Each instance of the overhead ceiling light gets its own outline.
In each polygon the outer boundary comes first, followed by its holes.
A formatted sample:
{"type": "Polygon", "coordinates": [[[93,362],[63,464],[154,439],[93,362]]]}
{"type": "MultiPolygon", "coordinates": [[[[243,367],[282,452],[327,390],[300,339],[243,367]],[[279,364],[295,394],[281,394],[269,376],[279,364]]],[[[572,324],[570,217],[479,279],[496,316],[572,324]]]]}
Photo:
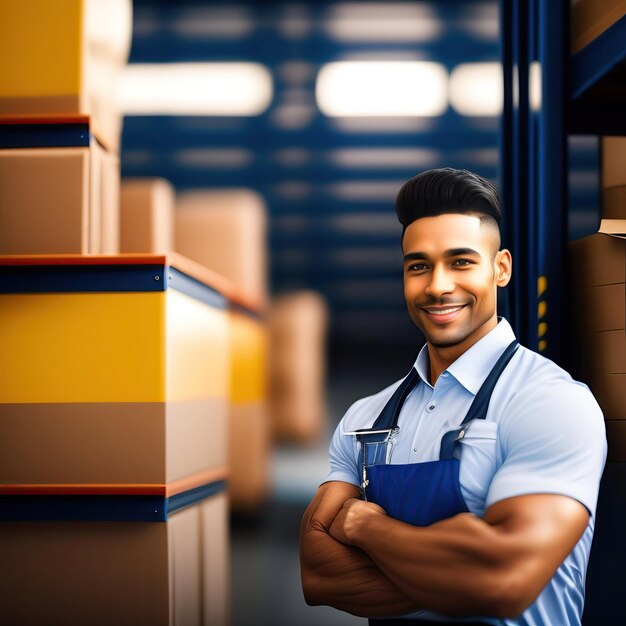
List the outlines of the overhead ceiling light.
{"type": "Polygon", "coordinates": [[[350,2],[335,4],[328,10],[324,24],[324,31],[329,38],[343,42],[430,42],[441,36],[443,29],[443,23],[433,8],[425,3],[387,2],[350,2]]]}
{"type": "Polygon", "coordinates": [[[250,116],[262,114],[270,105],[273,93],[272,75],[265,66],[255,63],[168,63],[164,64],[130,64],[124,69],[119,92],[119,106],[124,115],[195,115],[218,116],[250,116]]]}
{"type": "Polygon", "coordinates": [[[404,181],[400,180],[390,181],[382,181],[361,180],[357,181],[348,181],[333,183],[328,186],[328,191],[333,198],[343,201],[374,202],[382,202],[394,201],[399,190],[402,186],[404,181]]]}
{"type": "Polygon", "coordinates": [[[189,148],[176,151],[173,154],[173,158],[176,163],[186,168],[200,168],[231,169],[248,167],[255,157],[250,150],[239,148],[189,148]]]}
{"type": "Polygon", "coordinates": [[[441,154],[435,150],[423,148],[343,148],[328,152],[328,157],[336,166],[346,168],[370,168],[374,169],[391,168],[406,168],[431,167],[441,160],[441,154]]]}
{"type": "Polygon", "coordinates": [[[495,116],[501,114],[503,99],[503,80],[501,63],[496,62],[459,64],[452,72],[450,78],[450,102],[453,108],[462,115],[475,116],[495,116]]]}
{"type": "Polygon", "coordinates": [[[328,63],[322,67],[316,80],[316,97],[319,108],[325,114],[332,117],[347,116],[433,116],[442,115],[448,107],[447,92],[447,73],[443,65],[434,62],[412,61],[344,61],[328,63]]]}
{"type": "Polygon", "coordinates": [[[381,236],[398,235],[401,231],[401,226],[395,215],[390,212],[380,213],[370,213],[357,212],[353,213],[348,213],[338,214],[328,218],[327,225],[332,230],[350,235],[354,235],[358,236],[365,235],[381,236]]]}
{"type": "Polygon", "coordinates": [[[178,8],[176,17],[173,21],[165,23],[175,34],[182,38],[206,40],[212,39],[227,40],[243,39],[254,31],[255,25],[249,9],[242,7],[207,7],[202,6],[196,7],[178,8]]]}
{"type": "Polygon", "coordinates": [[[537,112],[541,110],[542,102],[542,76],[541,65],[539,61],[532,61],[529,66],[529,103],[532,111],[537,112]]]}

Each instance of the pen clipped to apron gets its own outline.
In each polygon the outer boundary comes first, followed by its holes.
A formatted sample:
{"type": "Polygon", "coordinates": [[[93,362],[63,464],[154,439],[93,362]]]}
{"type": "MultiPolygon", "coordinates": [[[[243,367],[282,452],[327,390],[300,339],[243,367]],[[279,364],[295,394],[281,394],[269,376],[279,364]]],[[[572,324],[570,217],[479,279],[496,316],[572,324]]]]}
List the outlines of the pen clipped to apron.
{"type": "Polygon", "coordinates": [[[392,456],[394,444],[399,431],[398,427],[386,429],[377,429],[375,428],[359,430],[343,434],[355,436],[360,448],[359,453],[361,472],[361,491],[363,499],[367,500],[367,493],[366,489],[369,483],[368,474],[368,469],[373,466],[390,464],[392,456]]]}

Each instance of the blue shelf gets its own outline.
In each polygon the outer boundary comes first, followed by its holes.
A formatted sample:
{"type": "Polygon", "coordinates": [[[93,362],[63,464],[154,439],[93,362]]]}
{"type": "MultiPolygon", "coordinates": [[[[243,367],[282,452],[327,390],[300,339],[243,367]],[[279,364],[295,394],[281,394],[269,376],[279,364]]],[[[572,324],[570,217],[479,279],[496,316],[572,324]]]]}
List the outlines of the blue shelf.
{"type": "Polygon", "coordinates": [[[32,293],[117,292],[157,292],[172,288],[214,307],[223,309],[227,307],[227,299],[213,288],[203,283],[171,266],[160,263],[151,264],[69,265],[0,265],[0,294],[32,293]]]}
{"type": "Polygon", "coordinates": [[[570,105],[566,114],[569,134],[587,134],[620,135],[626,134],[626,123],[623,112],[626,104],[626,20],[625,15],[603,33],[577,53],[571,57],[571,67],[570,105]]]}
{"type": "Polygon", "coordinates": [[[180,509],[190,506],[225,490],[226,481],[215,481],[169,497],[128,495],[0,495],[0,521],[121,521],[144,522],[167,522],[170,516],[180,509]]]}
{"type": "Polygon", "coordinates": [[[0,149],[19,148],[46,148],[53,147],[57,148],[70,147],[88,147],[94,139],[87,123],[49,123],[32,121],[32,123],[0,124],[0,149]]]}
{"type": "Polygon", "coordinates": [[[621,90],[614,80],[616,75],[626,72],[624,65],[626,61],[626,14],[616,22],[603,33],[577,53],[572,56],[571,63],[571,89],[570,94],[572,101],[593,98],[600,95],[598,91],[602,92],[605,101],[606,91],[618,93],[626,100],[626,91],[622,86],[621,90]]]}

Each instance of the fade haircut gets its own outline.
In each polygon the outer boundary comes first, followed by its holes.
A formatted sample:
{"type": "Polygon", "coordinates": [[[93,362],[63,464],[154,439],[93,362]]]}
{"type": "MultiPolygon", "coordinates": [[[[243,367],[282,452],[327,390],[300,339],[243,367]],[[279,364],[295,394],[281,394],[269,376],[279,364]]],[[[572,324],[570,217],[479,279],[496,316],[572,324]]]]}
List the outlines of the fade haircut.
{"type": "Polygon", "coordinates": [[[408,180],[399,191],[396,200],[396,213],[403,228],[401,242],[408,226],[418,219],[452,213],[459,213],[478,217],[482,224],[493,223],[499,231],[501,219],[501,203],[498,190],[491,182],[469,171],[450,168],[442,168],[425,171],[408,180]]]}

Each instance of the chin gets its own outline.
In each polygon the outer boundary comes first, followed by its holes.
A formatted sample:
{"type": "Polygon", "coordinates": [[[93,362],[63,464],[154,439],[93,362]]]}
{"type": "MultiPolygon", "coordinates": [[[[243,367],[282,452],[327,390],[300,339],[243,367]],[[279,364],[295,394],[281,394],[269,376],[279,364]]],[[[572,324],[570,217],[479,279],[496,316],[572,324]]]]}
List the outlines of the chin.
{"type": "Polygon", "coordinates": [[[431,339],[427,337],[427,341],[434,347],[439,348],[446,348],[456,346],[462,343],[467,337],[457,338],[451,338],[431,339]]]}
{"type": "Polygon", "coordinates": [[[446,348],[456,346],[464,342],[469,337],[471,333],[466,333],[457,331],[455,332],[451,330],[450,332],[427,333],[423,331],[426,339],[431,346],[438,348],[446,348]]]}

